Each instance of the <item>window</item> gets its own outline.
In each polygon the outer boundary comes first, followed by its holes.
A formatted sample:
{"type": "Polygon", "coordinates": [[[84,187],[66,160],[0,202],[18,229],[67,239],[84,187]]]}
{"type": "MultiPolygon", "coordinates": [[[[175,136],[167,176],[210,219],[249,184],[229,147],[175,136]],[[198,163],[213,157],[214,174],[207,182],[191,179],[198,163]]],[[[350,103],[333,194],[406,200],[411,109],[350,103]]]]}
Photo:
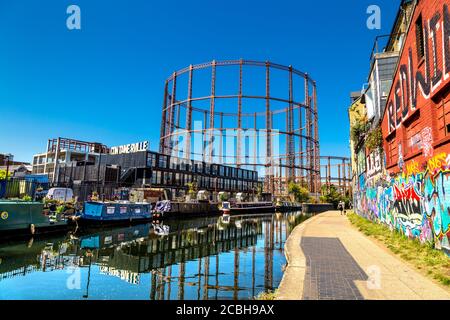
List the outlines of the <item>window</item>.
{"type": "Polygon", "coordinates": [[[446,136],[450,134],[450,98],[448,94],[442,98],[442,100],[436,105],[436,109],[432,109],[433,113],[432,112],[432,117],[437,120],[437,132],[438,136],[436,136],[434,140],[436,141],[446,137],[446,136]]]}
{"type": "Polygon", "coordinates": [[[158,166],[161,168],[167,168],[167,156],[161,155],[159,155],[159,161],[158,166]]]}
{"type": "Polygon", "coordinates": [[[152,168],[156,166],[156,155],[152,153],[148,153],[147,160],[147,167],[152,167],[152,168]]]}
{"type": "Polygon", "coordinates": [[[417,114],[414,118],[409,120],[407,125],[405,126],[406,136],[406,142],[408,142],[404,144],[403,154],[404,156],[421,150],[422,146],[422,137],[421,124],[420,119],[417,114]]]}
{"type": "Polygon", "coordinates": [[[416,29],[416,34],[417,52],[418,60],[420,61],[424,56],[425,49],[424,51],[425,44],[424,42],[425,40],[424,38],[423,21],[421,13],[415,23],[416,29]]]}
{"type": "Polygon", "coordinates": [[[388,141],[388,151],[387,149],[388,161],[389,165],[393,165],[397,163],[398,159],[398,154],[397,143],[395,137],[388,141]]]}
{"type": "Polygon", "coordinates": [[[152,174],[152,184],[160,184],[161,173],[158,171],[153,171],[152,174]]]}
{"type": "Polygon", "coordinates": [[[178,158],[172,157],[171,156],[170,167],[170,168],[175,170],[179,170],[179,163],[178,158]]]}
{"type": "Polygon", "coordinates": [[[171,173],[165,172],[163,172],[163,179],[162,183],[165,185],[171,185],[172,183],[172,177],[171,173]]]}

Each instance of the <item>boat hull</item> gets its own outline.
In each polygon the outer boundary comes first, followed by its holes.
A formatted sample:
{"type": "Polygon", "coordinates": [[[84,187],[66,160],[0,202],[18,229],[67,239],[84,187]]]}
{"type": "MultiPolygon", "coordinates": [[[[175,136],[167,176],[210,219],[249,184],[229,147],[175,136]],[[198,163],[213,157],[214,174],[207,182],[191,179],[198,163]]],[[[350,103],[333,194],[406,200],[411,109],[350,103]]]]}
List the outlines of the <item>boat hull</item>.
{"type": "Polygon", "coordinates": [[[83,225],[88,224],[99,224],[104,225],[117,224],[138,223],[152,220],[151,206],[150,204],[118,203],[86,202],[84,206],[84,210],[78,218],[78,222],[83,225]]]}
{"type": "Polygon", "coordinates": [[[68,222],[64,219],[57,221],[52,221],[49,216],[43,215],[43,209],[44,207],[42,203],[34,202],[12,201],[0,201],[0,238],[20,237],[26,235],[36,235],[59,232],[67,230],[68,226],[68,222]]]}

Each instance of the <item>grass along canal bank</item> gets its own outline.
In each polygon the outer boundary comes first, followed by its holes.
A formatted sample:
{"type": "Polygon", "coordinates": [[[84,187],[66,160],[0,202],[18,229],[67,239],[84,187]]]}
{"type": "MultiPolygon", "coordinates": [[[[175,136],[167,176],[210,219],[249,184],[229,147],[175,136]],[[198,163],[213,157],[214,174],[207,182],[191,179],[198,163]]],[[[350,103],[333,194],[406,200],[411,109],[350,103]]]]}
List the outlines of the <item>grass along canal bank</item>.
{"type": "Polygon", "coordinates": [[[370,237],[376,240],[389,249],[393,253],[432,279],[437,281],[446,287],[450,289],[450,258],[442,251],[434,249],[431,244],[422,244],[418,239],[410,239],[397,231],[393,231],[384,225],[372,222],[352,212],[348,216],[349,221],[361,232],[365,235],[370,237]]]}

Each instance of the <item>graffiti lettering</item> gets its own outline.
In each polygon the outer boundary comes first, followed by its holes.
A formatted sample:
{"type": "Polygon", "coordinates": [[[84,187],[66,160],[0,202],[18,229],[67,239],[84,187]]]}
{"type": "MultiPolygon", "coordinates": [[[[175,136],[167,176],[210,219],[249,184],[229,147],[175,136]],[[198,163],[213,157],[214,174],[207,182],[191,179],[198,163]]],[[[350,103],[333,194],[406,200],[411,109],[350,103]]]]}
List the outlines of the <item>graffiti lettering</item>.
{"type": "Polygon", "coordinates": [[[433,155],[433,149],[432,145],[433,141],[432,135],[432,131],[430,127],[426,127],[421,131],[421,135],[422,141],[421,147],[423,151],[425,157],[432,157],[433,155]]]}
{"type": "Polygon", "coordinates": [[[439,170],[445,166],[447,165],[447,154],[445,153],[440,153],[429,160],[427,166],[428,171],[432,174],[433,174],[438,170],[439,170]]]}
{"type": "Polygon", "coordinates": [[[398,165],[401,170],[404,168],[404,164],[405,164],[404,162],[402,149],[402,145],[400,143],[398,146],[398,165]]]}
{"type": "Polygon", "coordinates": [[[407,176],[415,175],[419,173],[419,164],[414,160],[413,160],[407,164],[406,167],[406,172],[407,176]]]}
{"type": "Polygon", "coordinates": [[[368,178],[370,178],[381,173],[382,171],[382,165],[380,153],[377,149],[376,151],[372,152],[367,158],[367,174],[368,178]]]}
{"type": "MultiPolygon", "coordinates": [[[[417,99],[417,91],[419,91],[424,99],[428,100],[433,92],[435,92],[442,84],[442,79],[448,80],[450,71],[450,17],[448,5],[444,4],[442,12],[435,12],[427,21],[424,16],[424,21],[429,22],[423,24],[424,50],[424,64],[423,71],[414,69],[412,48],[408,47],[408,59],[407,64],[401,64],[399,68],[399,79],[394,83],[393,90],[387,104],[388,120],[388,127],[389,133],[393,131],[400,126],[403,121],[408,117],[410,111],[415,110],[417,99]],[[438,37],[442,37],[442,47],[437,46],[438,37]],[[443,61],[443,65],[440,65],[440,61],[443,61]]],[[[417,38],[415,43],[420,42],[417,38]]],[[[426,152],[430,151],[429,147],[426,152]]]]}
{"type": "Polygon", "coordinates": [[[410,200],[420,201],[420,197],[412,186],[410,186],[404,189],[396,185],[394,187],[394,199],[397,200],[405,200],[412,201],[410,200]]]}

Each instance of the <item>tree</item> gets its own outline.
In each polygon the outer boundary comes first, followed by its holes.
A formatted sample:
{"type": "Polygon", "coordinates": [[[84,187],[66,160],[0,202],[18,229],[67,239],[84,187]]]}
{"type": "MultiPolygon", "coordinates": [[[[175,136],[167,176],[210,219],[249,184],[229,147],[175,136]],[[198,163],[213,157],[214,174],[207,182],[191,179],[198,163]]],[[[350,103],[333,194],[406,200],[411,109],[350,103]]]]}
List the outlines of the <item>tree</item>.
{"type": "Polygon", "coordinates": [[[221,193],[219,197],[220,202],[224,202],[228,201],[229,197],[228,193],[224,192],[225,193],[221,193]]]}
{"type": "Polygon", "coordinates": [[[186,184],[188,188],[188,194],[190,197],[191,198],[195,198],[197,194],[197,182],[195,181],[191,182],[186,184]]]}
{"type": "MultiPolygon", "coordinates": [[[[6,170],[0,170],[0,180],[6,180],[6,170]]],[[[12,172],[8,172],[8,179],[10,178],[12,174],[10,173],[12,172]]]]}
{"type": "Polygon", "coordinates": [[[290,182],[288,186],[288,193],[294,197],[295,201],[303,203],[308,202],[310,201],[310,197],[308,189],[300,185],[293,182],[290,182]]]}
{"type": "Polygon", "coordinates": [[[346,200],[338,191],[335,185],[330,185],[329,187],[326,185],[322,185],[322,195],[320,198],[321,202],[326,203],[330,203],[337,207],[338,203],[341,201],[346,200]]]}

